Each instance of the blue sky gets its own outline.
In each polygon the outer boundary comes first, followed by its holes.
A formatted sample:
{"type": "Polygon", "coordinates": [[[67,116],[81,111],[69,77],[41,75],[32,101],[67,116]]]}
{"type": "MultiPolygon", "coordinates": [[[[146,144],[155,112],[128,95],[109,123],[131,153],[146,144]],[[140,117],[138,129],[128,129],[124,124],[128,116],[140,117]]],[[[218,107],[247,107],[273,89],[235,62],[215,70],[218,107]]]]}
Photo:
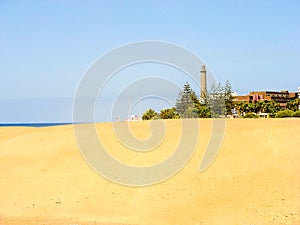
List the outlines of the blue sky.
{"type": "MultiPolygon", "coordinates": [[[[159,40],[174,43],[189,49],[201,58],[220,82],[230,81],[234,90],[241,94],[256,90],[278,90],[285,89],[295,92],[300,84],[300,0],[234,1],[94,1],[1,1],[0,3],[0,105],[0,122],[43,122],[72,121],[72,99],[83,75],[95,60],[113,48],[132,42],[147,40],[159,40]]],[[[153,100],[154,108],[163,106],[153,100]]],[[[118,91],[118,85],[110,87],[112,91],[118,91]]],[[[109,120],[100,115],[99,120],[109,120]]],[[[185,80],[181,79],[183,85],[185,80]]]]}

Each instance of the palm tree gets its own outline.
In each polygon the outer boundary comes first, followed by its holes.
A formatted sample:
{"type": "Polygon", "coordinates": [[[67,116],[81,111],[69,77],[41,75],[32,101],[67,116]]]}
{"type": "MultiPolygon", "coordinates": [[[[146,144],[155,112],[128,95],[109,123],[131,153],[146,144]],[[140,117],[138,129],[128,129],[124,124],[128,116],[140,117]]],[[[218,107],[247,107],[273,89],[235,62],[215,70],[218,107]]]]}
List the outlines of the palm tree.
{"type": "Polygon", "coordinates": [[[242,105],[245,103],[241,102],[238,102],[236,103],[235,104],[235,108],[239,114],[242,114],[242,110],[240,109],[242,109],[242,105]]]}
{"type": "Polygon", "coordinates": [[[174,106],[173,108],[165,109],[161,110],[159,116],[162,119],[175,119],[179,118],[179,116],[176,112],[176,108],[174,106]]]}
{"type": "Polygon", "coordinates": [[[263,112],[263,104],[265,104],[261,101],[259,101],[255,103],[254,107],[255,109],[254,108],[255,113],[258,113],[263,112]]]}
{"type": "Polygon", "coordinates": [[[291,110],[293,111],[295,111],[299,110],[300,100],[299,98],[295,99],[293,101],[289,101],[286,106],[286,108],[291,110]]]}
{"type": "Polygon", "coordinates": [[[157,114],[154,110],[150,108],[151,109],[149,109],[143,114],[142,119],[145,120],[149,120],[154,119],[157,115],[157,114]]]}
{"type": "Polygon", "coordinates": [[[241,109],[242,112],[247,113],[254,112],[255,110],[255,105],[251,103],[246,102],[242,104],[241,109]]]}
{"type": "Polygon", "coordinates": [[[280,111],[281,107],[280,107],[279,103],[276,103],[278,102],[271,100],[273,101],[265,101],[263,105],[262,106],[264,112],[267,113],[275,114],[276,112],[280,111]]]}

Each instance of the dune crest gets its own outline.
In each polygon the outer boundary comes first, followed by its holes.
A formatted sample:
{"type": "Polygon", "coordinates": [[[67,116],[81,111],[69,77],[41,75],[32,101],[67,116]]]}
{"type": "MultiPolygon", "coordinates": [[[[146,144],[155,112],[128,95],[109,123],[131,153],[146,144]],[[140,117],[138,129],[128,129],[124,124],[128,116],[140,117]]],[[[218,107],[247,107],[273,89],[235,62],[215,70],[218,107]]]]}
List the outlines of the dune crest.
{"type": "MultiPolygon", "coordinates": [[[[159,224],[163,225],[230,224],[300,224],[300,147],[300,119],[241,119],[227,120],[224,140],[219,153],[212,165],[205,172],[199,173],[199,166],[210,137],[211,127],[211,120],[203,118],[200,122],[200,137],[196,152],[186,166],[178,173],[167,181],[147,187],[135,188],[112,183],[97,174],[86,164],[77,148],[72,125],[40,128],[12,127],[0,127],[0,225],[29,224],[57,224],[146,225],[159,224]]],[[[131,152],[124,147],[119,147],[119,143],[113,136],[110,130],[111,123],[97,124],[98,133],[111,154],[120,160],[133,165],[151,164],[163,160],[170,155],[178,137],[179,124],[177,120],[164,121],[170,129],[166,136],[166,142],[152,152],[146,153],[131,152]]],[[[132,123],[131,129],[135,136],[145,140],[150,134],[147,121],[132,123]]]]}

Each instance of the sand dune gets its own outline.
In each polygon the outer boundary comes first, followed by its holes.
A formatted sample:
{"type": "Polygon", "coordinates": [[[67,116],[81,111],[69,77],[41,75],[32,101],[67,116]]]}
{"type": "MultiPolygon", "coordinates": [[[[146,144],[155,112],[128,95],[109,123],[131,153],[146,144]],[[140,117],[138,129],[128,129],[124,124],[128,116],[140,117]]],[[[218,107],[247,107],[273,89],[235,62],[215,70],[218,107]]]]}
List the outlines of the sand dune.
{"type": "MultiPolygon", "coordinates": [[[[129,187],[113,183],[101,177],[86,164],[78,150],[71,125],[40,128],[10,127],[0,127],[0,225],[14,224],[100,224],[119,225],[123,224],[148,225],[159,224],[163,225],[236,224],[300,224],[300,119],[243,119],[227,120],[224,140],[218,156],[206,172],[200,173],[199,166],[210,137],[211,120],[200,120],[200,137],[196,152],[188,164],[177,174],[165,182],[141,188],[129,187]]],[[[129,152],[114,138],[110,123],[97,124],[97,128],[101,139],[111,155],[128,164],[137,165],[152,164],[163,160],[171,154],[180,137],[179,120],[167,120],[166,123],[168,130],[163,144],[156,150],[148,153],[129,152]]],[[[130,124],[133,134],[138,138],[143,139],[149,136],[148,122],[134,122],[130,124]]]]}

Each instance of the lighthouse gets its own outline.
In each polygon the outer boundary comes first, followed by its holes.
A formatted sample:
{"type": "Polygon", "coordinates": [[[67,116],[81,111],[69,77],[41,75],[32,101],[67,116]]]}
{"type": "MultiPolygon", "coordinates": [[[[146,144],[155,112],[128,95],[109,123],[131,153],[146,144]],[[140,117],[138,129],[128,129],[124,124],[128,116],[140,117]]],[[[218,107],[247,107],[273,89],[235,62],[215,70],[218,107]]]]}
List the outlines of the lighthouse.
{"type": "Polygon", "coordinates": [[[204,64],[202,64],[201,73],[200,71],[201,87],[201,91],[200,96],[202,100],[205,100],[207,96],[207,88],[206,69],[204,64]]]}

